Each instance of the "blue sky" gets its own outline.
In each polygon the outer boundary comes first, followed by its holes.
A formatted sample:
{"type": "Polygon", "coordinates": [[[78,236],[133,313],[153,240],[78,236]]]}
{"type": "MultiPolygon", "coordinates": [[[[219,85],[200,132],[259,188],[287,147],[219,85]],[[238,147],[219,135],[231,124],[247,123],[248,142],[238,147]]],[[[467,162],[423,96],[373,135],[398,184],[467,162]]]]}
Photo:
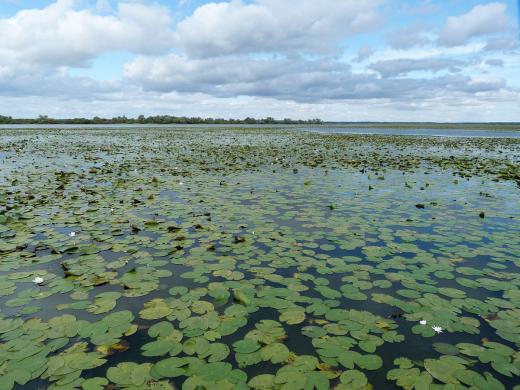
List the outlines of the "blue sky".
{"type": "Polygon", "coordinates": [[[0,0],[0,116],[33,117],[43,113],[57,117],[167,114],[221,117],[265,116],[303,118],[319,117],[325,120],[458,121],[520,121],[520,83],[519,14],[517,1],[473,1],[321,0],[239,0],[212,2],[199,0],[167,1],[61,0],[0,0]]]}

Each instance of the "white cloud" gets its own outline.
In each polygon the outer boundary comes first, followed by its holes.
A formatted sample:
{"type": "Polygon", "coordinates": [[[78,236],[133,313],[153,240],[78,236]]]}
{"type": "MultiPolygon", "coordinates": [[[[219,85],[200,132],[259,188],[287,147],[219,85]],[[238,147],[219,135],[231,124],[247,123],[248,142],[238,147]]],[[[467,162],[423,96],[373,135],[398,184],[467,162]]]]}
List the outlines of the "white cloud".
{"type": "Polygon", "coordinates": [[[338,40],[353,34],[368,30],[377,25],[379,18],[377,11],[380,0],[367,0],[363,1],[351,0],[284,0],[258,0],[248,5],[239,0],[228,2],[210,3],[197,8],[193,15],[180,22],[177,27],[177,41],[191,56],[204,57],[242,53],[291,51],[318,52],[334,48],[338,40]]]}
{"type": "Polygon", "coordinates": [[[395,30],[388,36],[388,40],[392,48],[397,49],[407,49],[412,47],[426,44],[430,43],[430,39],[426,35],[431,26],[423,24],[412,24],[412,25],[402,28],[395,30]]]}
{"type": "Polygon", "coordinates": [[[159,6],[152,6],[135,3],[119,3],[116,13],[111,15],[98,15],[89,10],[79,10],[75,8],[75,0],[60,0],[42,9],[32,9],[21,11],[10,18],[0,19],[0,67],[25,68],[33,65],[37,67],[84,66],[93,58],[104,51],[115,50],[125,50],[137,53],[151,54],[164,52],[171,47],[172,41],[171,20],[167,9],[159,6]]]}
{"type": "Polygon", "coordinates": [[[380,73],[384,77],[392,77],[399,76],[416,71],[425,71],[436,72],[447,69],[451,71],[460,71],[460,66],[464,65],[464,62],[455,59],[437,58],[417,59],[402,58],[398,59],[378,61],[369,65],[370,68],[380,73]]]}
{"type": "Polygon", "coordinates": [[[427,59],[436,57],[455,58],[476,55],[482,51],[486,45],[485,42],[469,42],[463,46],[447,47],[435,47],[431,46],[421,47],[415,47],[408,49],[386,49],[378,50],[372,57],[373,61],[387,60],[391,60],[404,58],[417,59],[427,59]]]}
{"type": "MultiPolygon", "coordinates": [[[[411,22],[410,27],[396,31],[388,37],[392,47],[383,45],[385,31],[379,29],[381,20],[379,0],[249,0],[212,3],[201,6],[175,26],[171,14],[180,17],[179,7],[169,10],[147,0],[126,0],[120,3],[103,0],[59,0],[45,8],[26,10],[0,20],[0,114],[31,116],[42,114],[58,116],[128,115],[161,113],[229,117],[264,116],[318,117],[334,120],[410,120],[427,118],[431,120],[478,120],[477,114],[486,120],[511,119],[519,115],[511,107],[520,104],[516,56],[517,42],[510,31],[497,34],[507,27],[505,4],[495,3],[476,7],[466,14],[449,18],[441,33],[442,45],[436,45],[435,27],[411,22]],[[71,76],[70,67],[87,67],[80,73],[88,75],[115,64],[101,60],[100,53],[130,52],[135,55],[124,67],[122,80],[104,81],[71,76]],[[88,68],[91,61],[97,58],[98,69],[88,68]],[[370,32],[369,41],[355,34],[370,32]]],[[[428,7],[434,3],[423,1],[428,7]]]]}
{"type": "Polygon", "coordinates": [[[444,46],[456,46],[465,44],[471,38],[478,36],[500,32],[507,30],[510,22],[506,12],[507,4],[495,2],[483,5],[477,5],[468,12],[462,15],[449,17],[439,36],[439,43],[444,46]]]}
{"type": "Polygon", "coordinates": [[[308,103],[304,102],[281,101],[270,97],[244,97],[218,98],[202,94],[163,94],[159,97],[153,92],[124,91],[126,92],[99,97],[91,96],[86,100],[79,95],[63,98],[59,96],[41,97],[35,96],[13,97],[4,97],[0,95],[0,106],[10,115],[21,117],[35,117],[41,114],[47,114],[53,117],[96,116],[110,117],[119,115],[136,116],[143,113],[148,115],[163,114],[195,116],[230,117],[239,118],[272,116],[276,118],[290,117],[308,119],[317,117],[335,121],[383,121],[387,120],[402,121],[422,121],[427,120],[444,122],[449,121],[518,121],[517,108],[520,103],[520,95],[516,92],[506,91],[478,93],[478,96],[454,92],[447,94],[433,94],[426,99],[401,101],[389,99],[347,100],[308,103]]]}
{"type": "Polygon", "coordinates": [[[485,63],[490,66],[497,67],[503,67],[504,65],[504,61],[501,59],[488,59],[485,63]]]}
{"type": "Polygon", "coordinates": [[[365,46],[363,47],[362,47],[358,50],[357,55],[354,59],[355,62],[362,62],[371,57],[375,52],[371,47],[365,46]]]}
{"type": "Polygon", "coordinates": [[[217,57],[201,59],[192,59],[188,57],[174,54],[160,57],[140,56],[133,61],[125,65],[124,74],[128,81],[142,86],[146,89],[164,92],[177,91],[194,93],[199,92],[210,94],[216,96],[235,96],[239,95],[284,97],[293,100],[306,100],[315,97],[320,98],[322,91],[328,90],[327,94],[334,94],[351,75],[347,64],[328,60],[311,61],[300,58],[254,59],[238,56],[217,57]]]}
{"type": "MultiPolygon", "coordinates": [[[[430,96],[457,93],[471,95],[481,92],[498,91],[506,87],[504,80],[483,80],[477,81],[466,75],[447,75],[430,78],[380,78],[374,73],[353,73],[348,64],[335,60],[308,60],[300,58],[258,59],[245,58],[241,56],[197,59],[172,54],[160,57],[149,57],[141,56],[125,66],[125,74],[128,84],[143,87],[146,91],[196,93],[203,93],[218,97],[246,96],[275,98],[282,101],[311,102],[331,101],[348,99],[355,100],[382,98],[400,101],[429,98],[430,96]]],[[[372,65],[385,76],[402,75],[415,70],[430,70],[435,71],[462,65],[460,61],[445,59],[413,60],[400,60],[377,64],[372,65]]]]}
{"type": "Polygon", "coordinates": [[[438,4],[434,4],[433,0],[424,0],[420,1],[415,1],[411,3],[404,3],[401,7],[405,13],[412,15],[419,15],[432,14],[439,11],[440,8],[438,4]]]}
{"type": "Polygon", "coordinates": [[[485,51],[495,51],[508,52],[517,50],[520,46],[519,40],[514,36],[503,35],[505,36],[500,36],[490,37],[487,41],[487,43],[483,49],[485,51]]]}

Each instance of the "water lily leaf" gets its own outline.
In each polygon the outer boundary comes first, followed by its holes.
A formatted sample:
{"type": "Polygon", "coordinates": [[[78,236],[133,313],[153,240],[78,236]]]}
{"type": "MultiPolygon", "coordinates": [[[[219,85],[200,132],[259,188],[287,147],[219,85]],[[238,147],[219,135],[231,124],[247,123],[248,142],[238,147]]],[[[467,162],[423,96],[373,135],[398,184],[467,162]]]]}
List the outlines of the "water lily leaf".
{"type": "Polygon", "coordinates": [[[150,370],[152,366],[152,364],[148,363],[144,363],[146,364],[137,365],[131,373],[131,383],[135,386],[141,386],[150,378],[149,375],[150,370]]]}
{"type": "Polygon", "coordinates": [[[159,337],[165,337],[169,335],[174,331],[174,327],[170,322],[162,321],[155,324],[149,328],[148,333],[149,336],[154,338],[159,337]]]}
{"type": "Polygon", "coordinates": [[[455,373],[460,370],[465,370],[466,367],[457,360],[453,360],[451,356],[445,356],[438,360],[430,359],[425,359],[424,364],[427,371],[436,379],[444,383],[449,383],[456,384],[459,382],[456,378],[455,373]]]}
{"type": "Polygon", "coordinates": [[[431,326],[423,325],[418,324],[418,325],[413,326],[411,330],[415,334],[419,334],[424,337],[432,337],[436,334],[434,330],[433,330],[431,326]]]}
{"type": "Polygon", "coordinates": [[[439,342],[436,343],[433,343],[433,348],[438,352],[445,355],[457,355],[459,354],[459,350],[455,345],[439,342]]]}
{"type": "Polygon", "coordinates": [[[345,385],[349,386],[354,389],[359,389],[363,388],[367,385],[368,381],[366,376],[361,372],[357,370],[347,370],[341,374],[340,379],[341,383],[345,385]]]}
{"type": "Polygon", "coordinates": [[[233,347],[235,351],[235,352],[245,354],[252,353],[256,351],[260,348],[260,344],[255,340],[249,339],[244,339],[246,340],[241,340],[234,343],[233,342],[233,347]]]}
{"type": "Polygon", "coordinates": [[[129,362],[120,363],[114,367],[109,367],[107,371],[107,378],[112,382],[118,385],[126,386],[133,384],[132,379],[132,375],[135,371],[139,365],[137,363],[129,362]]]}
{"type": "Polygon", "coordinates": [[[325,286],[318,286],[314,289],[326,298],[331,299],[336,299],[341,297],[341,293],[329,287],[325,286]]]}
{"type": "Polygon", "coordinates": [[[314,390],[312,389],[321,390],[325,390],[330,388],[329,384],[329,380],[326,375],[320,372],[314,371],[306,373],[306,380],[304,388],[306,390],[314,390]]]}
{"type": "Polygon", "coordinates": [[[258,350],[257,352],[249,353],[235,353],[235,359],[240,368],[245,367],[259,363],[263,360],[258,350]]]}
{"type": "Polygon", "coordinates": [[[387,331],[382,334],[382,337],[384,341],[392,343],[397,342],[401,342],[405,340],[405,336],[401,334],[399,334],[395,331],[387,331]]]}
{"type": "Polygon", "coordinates": [[[141,347],[143,356],[161,356],[165,355],[169,353],[174,356],[181,352],[182,348],[182,344],[177,341],[173,340],[167,340],[161,339],[156,341],[145,344],[141,347]]]}
{"type": "Polygon", "coordinates": [[[161,360],[156,363],[151,370],[151,374],[155,377],[161,378],[166,377],[171,378],[180,376],[185,375],[189,361],[183,358],[172,357],[167,359],[161,360]]]}
{"type": "Polygon", "coordinates": [[[440,293],[451,298],[464,298],[466,295],[467,294],[463,291],[453,288],[446,287],[442,287],[438,289],[439,293],[440,293]]]}
{"type": "Polygon", "coordinates": [[[361,356],[362,355],[357,352],[353,351],[343,351],[338,357],[338,362],[343,366],[348,369],[353,369],[355,363],[361,356]]]}
{"type": "Polygon", "coordinates": [[[303,334],[308,337],[312,338],[316,338],[325,336],[328,333],[322,327],[314,326],[307,326],[303,328],[302,329],[302,334],[303,334]]]}
{"type": "Polygon", "coordinates": [[[383,361],[380,356],[374,355],[359,355],[355,360],[356,365],[358,365],[361,369],[368,370],[376,370],[382,367],[383,363],[383,361]]]}
{"type": "Polygon", "coordinates": [[[470,356],[474,357],[478,357],[481,353],[485,351],[485,348],[479,345],[468,343],[459,343],[455,346],[459,349],[460,353],[470,356]]]}
{"type": "Polygon", "coordinates": [[[248,384],[251,388],[261,390],[265,390],[272,389],[275,385],[275,376],[271,374],[261,374],[252,378],[248,383],[248,384]]]}
{"type": "Polygon", "coordinates": [[[213,343],[215,344],[211,344],[206,352],[200,355],[203,358],[208,358],[208,362],[216,362],[221,361],[226,359],[230,352],[230,351],[229,347],[225,344],[219,343],[213,343]]]}
{"type": "Polygon", "coordinates": [[[184,342],[182,349],[186,354],[191,355],[197,354],[199,355],[203,355],[207,353],[210,347],[210,343],[206,339],[202,337],[195,337],[189,339],[184,342]]]}
{"type": "Polygon", "coordinates": [[[251,304],[252,300],[251,294],[248,291],[240,289],[236,289],[238,290],[234,290],[233,294],[234,298],[237,302],[241,303],[247,306],[247,305],[251,304]]]}
{"type": "Polygon", "coordinates": [[[286,310],[288,311],[283,311],[279,318],[279,320],[288,324],[293,325],[302,323],[305,319],[305,312],[301,310],[286,310]]]}
{"type": "Polygon", "coordinates": [[[140,317],[146,320],[156,320],[165,317],[173,313],[173,309],[168,306],[167,305],[164,300],[157,298],[145,304],[145,308],[139,312],[140,317]]]}
{"type": "Polygon", "coordinates": [[[274,364],[281,363],[285,361],[289,358],[290,351],[284,344],[278,343],[273,343],[268,345],[267,345],[260,349],[260,354],[263,360],[268,360],[274,364]]]}
{"type": "Polygon", "coordinates": [[[109,383],[107,379],[99,377],[94,377],[96,378],[90,378],[85,380],[82,384],[82,389],[85,390],[103,390],[108,383],[109,383]]]}
{"type": "Polygon", "coordinates": [[[232,367],[230,363],[222,362],[216,362],[212,363],[205,364],[200,366],[196,372],[196,374],[205,380],[213,382],[219,381],[224,379],[231,373],[232,367]]]}
{"type": "Polygon", "coordinates": [[[290,369],[284,370],[282,367],[276,374],[274,380],[275,384],[289,386],[289,388],[304,388],[306,381],[306,376],[299,371],[294,369],[290,369]]]}

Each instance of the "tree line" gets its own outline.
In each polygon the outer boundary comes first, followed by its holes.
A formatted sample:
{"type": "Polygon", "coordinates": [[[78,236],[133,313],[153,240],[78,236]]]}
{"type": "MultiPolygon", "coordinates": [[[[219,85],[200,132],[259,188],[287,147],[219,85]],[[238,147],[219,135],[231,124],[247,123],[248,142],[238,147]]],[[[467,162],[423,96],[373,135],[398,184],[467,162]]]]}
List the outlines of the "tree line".
{"type": "Polygon", "coordinates": [[[165,115],[148,116],[140,115],[134,118],[129,118],[125,116],[119,116],[111,118],[103,118],[96,116],[92,118],[52,118],[45,115],[41,115],[36,118],[16,118],[0,115],[0,124],[323,124],[322,120],[318,119],[302,120],[295,120],[288,118],[278,120],[271,117],[258,119],[249,117],[242,119],[209,118],[193,117],[165,115]]]}

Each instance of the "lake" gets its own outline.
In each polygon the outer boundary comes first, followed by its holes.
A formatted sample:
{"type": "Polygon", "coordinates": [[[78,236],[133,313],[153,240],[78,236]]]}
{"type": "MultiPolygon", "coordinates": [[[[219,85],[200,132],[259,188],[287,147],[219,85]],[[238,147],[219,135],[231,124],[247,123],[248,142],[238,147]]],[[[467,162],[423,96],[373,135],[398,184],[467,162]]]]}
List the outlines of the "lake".
{"type": "Polygon", "coordinates": [[[447,130],[432,130],[434,136],[407,137],[388,129],[382,134],[340,134],[337,129],[315,131],[243,126],[193,126],[88,128],[2,129],[0,137],[0,389],[8,389],[344,389],[465,389],[513,389],[520,379],[520,136],[487,138],[486,131],[456,130],[458,137],[443,137],[447,130]]]}
{"type": "Polygon", "coordinates": [[[287,129],[301,131],[308,131],[321,133],[348,134],[400,135],[419,136],[454,137],[472,137],[495,138],[520,138],[520,131],[516,130],[510,130],[471,128],[471,124],[466,128],[427,128],[422,127],[412,128],[368,127],[358,127],[327,124],[318,126],[314,125],[222,125],[218,124],[212,125],[197,124],[185,125],[130,124],[122,125],[115,124],[109,125],[39,125],[35,124],[31,125],[6,125],[0,124],[0,130],[17,129],[79,129],[77,128],[104,130],[105,129],[174,129],[219,129],[223,130],[228,129],[238,129],[242,128],[251,129],[267,129],[271,128],[284,130],[287,129]]]}

